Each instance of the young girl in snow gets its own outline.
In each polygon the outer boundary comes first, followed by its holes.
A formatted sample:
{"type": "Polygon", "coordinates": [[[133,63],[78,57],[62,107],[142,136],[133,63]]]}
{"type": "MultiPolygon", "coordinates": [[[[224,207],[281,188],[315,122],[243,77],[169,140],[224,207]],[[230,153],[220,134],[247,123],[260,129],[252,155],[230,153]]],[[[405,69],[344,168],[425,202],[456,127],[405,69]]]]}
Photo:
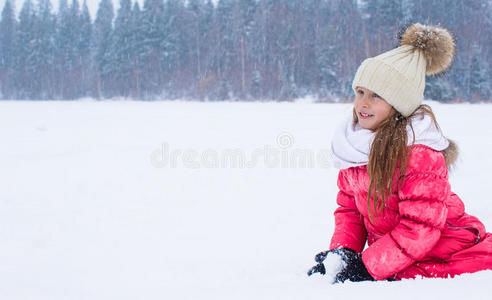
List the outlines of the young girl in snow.
{"type": "Polygon", "coordinates": [[[318,264],[309,270],[308,274],[327,272],[323,263],[329,255],[341,258],[343,267],[336,273],[335,282],[373,280],[398,280],[403,278],[428,277],[448,277],[492,268],[492,234],[486,232],[483,224],[476,218],[465,213],[463,201],[449,188],[448,171],[455,161],[458,153],[456,144],[444,137],[429,106],[421,104],[425,86],[425,75],[440,73],[451,64],[455,46],[451,34],[443,28],[422,25],[417,23],[409,27],[403,36],[399,47],[364,61],[357,71],[352,86],[356,95],[352,114],[336,132],[332,142],[332,154],[335,166],[340,169],[337,182],[339,189],[336,200],[339,206],[335,212],[335,228],[329,251],[319,253],[315,259],[318,264]]]}

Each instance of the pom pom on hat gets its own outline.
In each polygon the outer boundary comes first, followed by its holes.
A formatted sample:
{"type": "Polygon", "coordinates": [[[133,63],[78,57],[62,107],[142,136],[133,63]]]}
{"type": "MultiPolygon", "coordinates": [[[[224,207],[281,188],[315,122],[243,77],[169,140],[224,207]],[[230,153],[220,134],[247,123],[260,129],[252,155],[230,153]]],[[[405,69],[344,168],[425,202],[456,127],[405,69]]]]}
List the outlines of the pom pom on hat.
{"type": "Polygon", "coordinates": [[[409,45],[421,50],[425,56],[427,64],[426,67],[426,75],[432,75],[442,72],[450,66],[455,52],[455,44],[451,33],[447,30],[438,26],[427,26],[419,23],[415,23],[406,30],[402,37],[401,45],[409,45]]]}

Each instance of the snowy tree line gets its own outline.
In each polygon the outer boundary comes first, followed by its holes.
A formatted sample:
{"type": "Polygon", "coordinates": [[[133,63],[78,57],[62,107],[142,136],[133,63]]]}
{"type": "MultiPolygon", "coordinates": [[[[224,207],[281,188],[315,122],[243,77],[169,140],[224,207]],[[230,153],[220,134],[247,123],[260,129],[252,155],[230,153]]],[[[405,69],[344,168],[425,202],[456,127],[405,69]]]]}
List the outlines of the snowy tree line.
{"type": "Polygon", "coordinates": [[[189,98],[204,100],[240,99],[245,100],[264,99],[289,100],[311,94],[322,99],[334,99],[352,97],[350,84],[357,67],[363,59],[395,47],[398,43],[397,36],[405,27],[414,22],[440,24],[454,32],[457,42],[457,53],[453,66],[447,73],[428,80],[427,97],[443,101],[461,99],[473,101],[492,99],[492,1],[469,0],[465,1],[443,0],[434,1],[411,0],[219,0],[215,6],[210,0],[144,0],[143,8],[129,0],[120,0],[120,7],[116,13],[111,0],[101,0],[96,16],[92,21],[86,2],[60,0],[58,12],[53,12],[51,0],[25,1],[17,17],[10,0],[6,0],[0,20],[0,99],[60,99],[130,97],[138,99],[189,98]]]}

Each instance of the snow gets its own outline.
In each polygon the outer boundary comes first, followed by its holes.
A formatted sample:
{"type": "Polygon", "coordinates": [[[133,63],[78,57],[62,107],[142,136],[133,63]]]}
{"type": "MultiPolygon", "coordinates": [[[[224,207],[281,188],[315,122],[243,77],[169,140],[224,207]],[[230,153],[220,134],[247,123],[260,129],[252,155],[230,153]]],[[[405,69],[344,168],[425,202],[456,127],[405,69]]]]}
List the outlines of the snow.
{"type": "Polygon", "coordinates": [[[328,282],[329,283],[334,283],[336,280],[336,275],[346,267],[346,263],[339,254],[332,253],[328,253],[323,261],[323,265],[325,266],[326,272],[323,277],[323,280],[328,282]]]}
{"type": "MultiPolygon", "coordinates": [[[[0,294],[2,299],[348,299],[384,299],[396,296],[400,299],[441,299],[488,299],[492,270],[446,279],[421,279],[396,282],[374,282],[331,284],[328,277],[306,275],[307,270],[315,264],[314,255],[328,247],[333,228],[337,171],[318,158],[311,169],[292,162],[295,151],[316,154],[328,149],[333,131],[344,114],[350,110],[350,104],[192,102],[172,101],[154,102],[85,100],[61,102],[0,101],[0,202],[0,294]],[[250,163],[234,168],[219,159],[216,166],[206,163],[211,159],[224,157],[230,149],[246,157],[250,163]],[[175,156],[173,165],[164,163],[163,144],[175,156]],[[271,161],[260,159],[253,163],[253,153],[268,154],[271,161]]],[[[450,178],[452,189],[464,200],[467,212],[478,217],[492,230],[491,140],[492,132],[489,120],[492,104],[441,104],[432,102],[432,107],[445,134],[456,141],[461,150],[459,164],[450,178]]]]}

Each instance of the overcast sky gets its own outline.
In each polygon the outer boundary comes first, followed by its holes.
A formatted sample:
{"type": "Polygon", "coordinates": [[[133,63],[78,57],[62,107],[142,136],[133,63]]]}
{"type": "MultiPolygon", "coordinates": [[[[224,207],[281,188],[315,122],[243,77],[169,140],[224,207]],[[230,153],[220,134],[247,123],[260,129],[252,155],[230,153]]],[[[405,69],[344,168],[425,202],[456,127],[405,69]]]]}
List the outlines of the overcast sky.
{"type": "MultiPolygon", "coordinates": [[[[94,20],[100,0],[86,0],[87,4],[93,20],[94,20]]],[[[21,8],[24,1],[25,0],[10,0],[14,2],[15,2],[16,10],[17,14],[19,12],[21,8]]],[[[58,1],[60,0],[51,0],[51,2],[55,11],[58,9],[58,1]]],[[[119,6],[119,0],[112,0],[113,4],[115,8],[115,13],[119,6]]],[[[0,13],[2,9],[3,11],[4,4],[6,0],[0,0],[0,13]]],[[[140,6],[142,9],[144,0],[132,0],[132,2],[138,1],[140,4],[140,6]]],[[[78,0],[81,6],[84,0],[78,0]]],[[[217,3],[218,0],[212,0],[213,3],[217,3]]],[[[70,4],[72,0],[68,0],[66,1],[70,4]]],[[[32,0],[33,2],[37,2],[37,0],[32,0]]]]}
{"type": "MultiPolygon", "coordinates": [[[[94,20],[100,0],[86,0],[87,4],[93,20],[94,20]]],[[[24,1],[25,0],[10,0],[15,2],[16,8],[16,9],[17,14],[20,10],[24,1]]],[[[58,6],[58,1],[60,0],[51,0],[51,2],[55,11],[57,10],[58,6]]],[[[112,1],[116,11],[117,10],[119,6],[119,0],[112,0],[112,1]]],[[[4,4],[6,0],[0,0],[0,6],[3,11],[4,4]]],[[[81,6],[84,0],[78,0],[81,6]]],[[[142,4],[144,0],[137,0],[141,4],[142,4]]],[[[72,0],[67,0],[68,3],[71,3],[72,0]]],[[[37,2],[37,0],[32,0],[33,2],[37,2]]],[[[136,0],[132,0],[133,3],[136,0]]]]}

